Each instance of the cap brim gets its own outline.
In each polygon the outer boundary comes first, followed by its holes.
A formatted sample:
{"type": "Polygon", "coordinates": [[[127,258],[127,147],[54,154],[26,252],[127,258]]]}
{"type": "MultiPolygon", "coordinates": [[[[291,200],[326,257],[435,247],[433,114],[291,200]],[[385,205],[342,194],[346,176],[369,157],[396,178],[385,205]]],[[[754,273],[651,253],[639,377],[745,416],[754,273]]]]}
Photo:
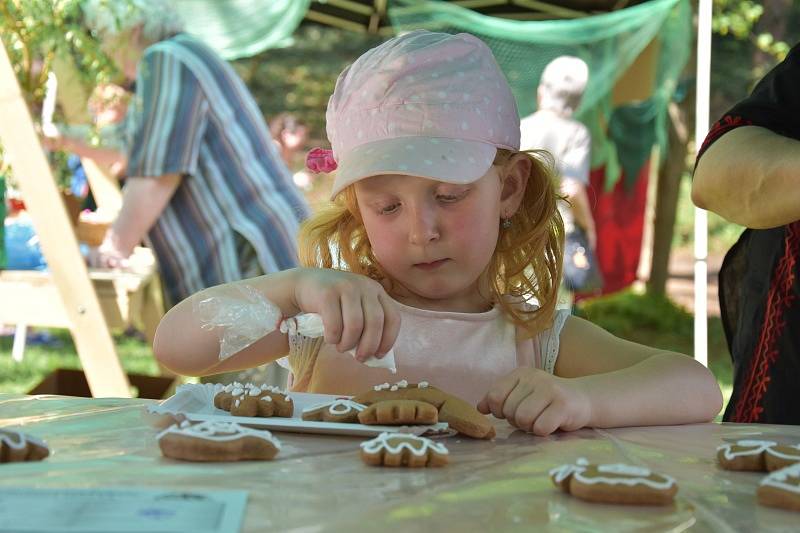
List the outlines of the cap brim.
{"type": "Polygon", "coordinates": [[[495,159],[497,148],[491,144],[475,141],[435,137],[401,137],[381,140],[358,146],[339,161],[331,195],[331,199],[335,198],[344,188],[362,179],[376,175],[399,174],[423,177],[449,183],[464,184],[474,182],[486,173],[495,159]]]}

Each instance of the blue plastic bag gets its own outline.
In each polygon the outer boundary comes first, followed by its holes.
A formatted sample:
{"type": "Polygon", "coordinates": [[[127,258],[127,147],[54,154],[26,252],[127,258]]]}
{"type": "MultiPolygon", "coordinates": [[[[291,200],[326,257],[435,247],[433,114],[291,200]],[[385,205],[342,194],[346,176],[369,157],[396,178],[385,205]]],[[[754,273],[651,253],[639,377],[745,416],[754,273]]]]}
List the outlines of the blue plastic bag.
{"type": "Polygon", "coordinates": [[[45,270],[47,265],[41,250],[38,237],[28,217],[22,216],[11,219],[7,219],[4,224],[4,243],[6,264],[5,268],[9,270],[45,270]]]}

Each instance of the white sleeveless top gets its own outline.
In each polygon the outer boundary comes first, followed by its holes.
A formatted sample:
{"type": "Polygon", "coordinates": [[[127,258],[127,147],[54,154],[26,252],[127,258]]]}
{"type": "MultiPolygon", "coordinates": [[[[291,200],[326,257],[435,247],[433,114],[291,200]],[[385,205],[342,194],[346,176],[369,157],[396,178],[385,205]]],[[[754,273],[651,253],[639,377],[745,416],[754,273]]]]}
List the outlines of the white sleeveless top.
{"type": "Polygon", "coordinates": [[[499,306],[483,313],[466,313],[423,310],[397,303],[401,316],[401,327],[393,349],[397,370],[396,375],[385,369],[368,367],[356,361],[350,354],[338,352],[334,346],[322,343],[322,338],[314,339],[302,336],[290,336],[290,354],[278,362],[290,369],[293,376],[292,390],[306,392],[348,395],[360,393],[378,384],[406,380],[411,383],[426,381],[475,405],[479,402],[494,383],[518,367],[533,367],[553,373],[559,350],[559,335],[569,314],[569,310],[557,310],[551,327],[532,338],[517,341],[517,328],[505,318],[499,306]]]}

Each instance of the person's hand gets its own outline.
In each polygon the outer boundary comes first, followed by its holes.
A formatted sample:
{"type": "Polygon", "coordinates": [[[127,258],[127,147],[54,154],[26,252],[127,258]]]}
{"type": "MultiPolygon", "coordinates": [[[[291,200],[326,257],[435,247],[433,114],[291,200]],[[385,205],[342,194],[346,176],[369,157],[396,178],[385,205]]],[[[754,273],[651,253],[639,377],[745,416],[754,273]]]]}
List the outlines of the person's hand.
{"type": "Polygon", "coordinates": [[[128,256],[114,247],[112,243],[105,239],[99,247],[94,247],[90,248],[87,260],[90,267],[95,268],[106,268],[110,269],[125,268],[129,266],[128,256]]]}
{"type": "Polygon", "coordinates": [[[400,328],[400,316],[393,301],[389,298],[381,284],[365,276],[351,273],[327,269],[306,268],[298,270],[294,294],[295,303],[301,311],[319,314],[322,318],[326,343],[335,345],[338,351],[345,352],[355,348],[356,359],[361,362],[372,356],[380,358],[393,346],[400,328]]]}
{"type": "Polygon", "coordinates": [[[539,369],[529,368],[518,368],[494,384],[477,406],[480,412],[507,419],[510,424],[524,431],[545,436],[559,429],[567,431],[576,430],[586,426],[591,418],[591,403],[588,395],[580,385],[579,379],[559,378],[539,369]]]}

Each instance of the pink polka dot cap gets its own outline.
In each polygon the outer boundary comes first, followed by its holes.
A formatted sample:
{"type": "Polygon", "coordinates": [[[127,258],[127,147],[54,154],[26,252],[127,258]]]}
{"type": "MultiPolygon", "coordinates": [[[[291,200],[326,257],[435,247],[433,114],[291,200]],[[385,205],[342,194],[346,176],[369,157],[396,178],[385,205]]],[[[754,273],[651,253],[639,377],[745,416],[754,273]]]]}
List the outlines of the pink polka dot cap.
{"type": "Polygon", "coordinates": [[[465,33],[455,35],[418,30],[394,38],[366,52],[339,75],[326,112],[327,134],[333,150],[327,168],[337,168],[332,194],[332,199],[346,187],[363,178],[384,174],[401,174],[425,177],[451,183],[471,183],[485,174],[493,162],[497,148],[518,150],[520,141],[519,116],[514,98],[506,80],[488,47],[478,38],[465,33]]]}

